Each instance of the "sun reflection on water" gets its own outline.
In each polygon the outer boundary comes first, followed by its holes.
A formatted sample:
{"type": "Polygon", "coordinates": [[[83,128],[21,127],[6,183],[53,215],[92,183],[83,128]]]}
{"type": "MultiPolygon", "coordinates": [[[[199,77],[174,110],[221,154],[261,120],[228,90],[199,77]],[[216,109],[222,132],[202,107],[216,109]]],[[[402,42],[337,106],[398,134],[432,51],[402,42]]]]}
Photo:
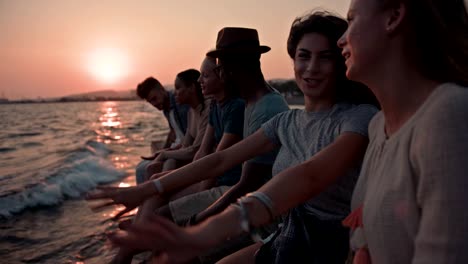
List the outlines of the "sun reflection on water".
{"type": "Polygon", "coordinates": [[[117,102],[103,102],[101,108],[102,114],[99,118],[100,126],[95,131],[98,136],[96,141],[106,144],[110,144],[114,143],[121,144],[127,143],[129,139],[124,135],[122,129],[124,128],[122,123],[120,120],[121,116],[118,110],[118,106],[119,106],[117,102]]]}
{"type": "MultiPolygon", "coordinates": [[[[100,106],[101,115],[98,118],[99,121],[96,123],[97,127],[94,131],[97,134],[96,141],[108,145],[113,145],[113,149],[118,149],[122,146],[129,142],[129,137],[125,134],[129,132],[121,121],[122,115],[119,110],[121,110],[121,104],[118,102],[103,102],[100,106]]],[[[110,157],[113,163],[116,168],[124,170],[128,168],[130,164],[127,156],[122,156],[123,152],[119,150],[114,153],[110,157]]]]}

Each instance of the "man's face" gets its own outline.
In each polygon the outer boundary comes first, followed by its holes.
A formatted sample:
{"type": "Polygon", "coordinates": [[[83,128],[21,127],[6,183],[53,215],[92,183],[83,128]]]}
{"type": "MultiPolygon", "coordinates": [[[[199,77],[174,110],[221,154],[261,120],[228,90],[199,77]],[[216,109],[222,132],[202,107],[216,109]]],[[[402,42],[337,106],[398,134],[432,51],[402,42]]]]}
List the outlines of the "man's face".
{"type": "Polygon", "coordinates": [[[217,66],[215,69],[215,71],[218,76],[225,84],[228,88],[226,89],[235,89],[239,91],[242,97],[242,87],[245,86],[242,73],[242,65],[238,62],[234,62],[229,60],[221,59],[217,59],[217,66]]]}
{"type": "Polygon", "coordinates": [[[145,98],[148,103],[149,103],[161,111],[164,109],[164,105],[165,97],[163,91],[164,90],[154,88],[149,92],[147,97],[145,98]]]}

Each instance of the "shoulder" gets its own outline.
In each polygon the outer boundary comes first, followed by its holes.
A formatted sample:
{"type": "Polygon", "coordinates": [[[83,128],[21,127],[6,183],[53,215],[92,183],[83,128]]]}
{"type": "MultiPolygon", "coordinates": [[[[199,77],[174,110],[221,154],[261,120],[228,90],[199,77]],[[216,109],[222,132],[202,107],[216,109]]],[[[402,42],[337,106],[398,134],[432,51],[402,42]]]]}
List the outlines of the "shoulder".
{"type": "Polygon", "coordinates": [[[267,121],[263,126],[264,128],[273,126],[274,127],[286,127],[288,126],[297,119],[299,114],[303,113],[303,110],[295,109],[291,109],[293,110],[290,110],[279,113],[267,121]]]}
{"type": "Polygon", "coordinates": [[[455,119],[461,117],[467,118],[468,102],[468,88],[459,86],[455,84],[448,83],[440,86],[433,92],[427,100],[428,102],[427,108],[424,114],[425,117],[441,118],[443,117],[446,119],[455,119]]]}
{"type": "Polygon", "coordinates": [[[282,95],[277,92],[271,92],[267,94],[266,94],[257,102],[256,107],[257,111],[262,112],[266,115],[271,117],[274,116],[279,113],[289,110],[289,107],[286,101],[282,95]]]}
{"type": "Polygon", "coordinates": [[[330,115],[331,120],[331,124],[337,128],[337,132],[340,134],[347,132],[351,132],[359,134],[368,138],[369,134],[368,129],[369,123],[372,118],[376,113],[377,109],[371,105],[364,105],[338,104],[334,106],[334,107],[330,115]]]}
{"type": "Polygon", "coordinates": [[[369,119],[373,117],[379,110],[374,106],[369,104],[361,104],[357,105],[345,104],[339,106],[337,111],[341,117],[346,119],[356,117],[368,118],[369,119]]]}
{"type": "Polygon", "coordinates": [[[293,119],[305,111],[298,109],[289,109],[291,110],[284,111],[275,115],[274,119],[284,119],[286,120],[293,119]]]}
{"type": "Polygon", "coordinates": [[[364,127],[366,131],[371,120],[379,110],[375,106],[367,104],[353,105],[348,105],[339,105],[336,110],[338,117],[338,121],[349,126],[359,127],[360,126],[364,127]]]}
{"type": "Polygon", "coordinates": [[[245,102],[243,99],[237,98],[232,98],[223,105],[223,109],[226,111],[244,110],[245,108],[245,102]]]}
{"type": "Polygon", "coordinates": [[[443,133],[450,136],[451,132],[463,131],[468,132],[468,88],[459,86],[455,84],[448,83],[440,86],[430,95],[425,104],[425,108],[418,121],[418,127],[423,130],[443,133]]]}

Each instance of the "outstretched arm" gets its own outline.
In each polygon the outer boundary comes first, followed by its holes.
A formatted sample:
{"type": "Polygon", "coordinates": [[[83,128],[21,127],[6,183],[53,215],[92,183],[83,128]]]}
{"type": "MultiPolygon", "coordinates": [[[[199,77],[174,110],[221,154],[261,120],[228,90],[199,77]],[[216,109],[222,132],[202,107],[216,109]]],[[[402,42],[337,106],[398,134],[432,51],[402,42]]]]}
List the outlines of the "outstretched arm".
{"type": "MultiPolygon", "coordinates": [[[[183,167],[173,171],[157,180],[166,194],[206,179],[215,178],[234,166],[254,157],[258,155],[266,153],[274,149],[274,145],[270,141],[260,130],[244,140],[223,151],[214,153],[183,167]]],[[[131,210],[153,195],[159,194],[153,181],[149,181],[136,186],[124,188],[112,188],[108,187],[101,191],[88,194],[88,199],[110,199],[113,201],[102,205],[104,206],[116,204],[123,204],[127,208],[123,211],[131,210]]]]}
{"type": "Polygon", "coordinates": [[[211,216],[219,213],[232,203],[236,201],[240,197],[244,195],[249,192],[256,190],[261,187],[264,183],[263,175],[271,174],[272,166],[264,164],[257,163],[246,161],[243,166],[241,180],[236,184],[220,198],[214,203],[206,209],[198,214],[195,219],[195,222],[200,222],[211,216]]]}
{"type": "MultiPolygon", "coordinates": [[[[224,133],[219,144],[218,145],[215,151],[217,152],[228,148],[233,145],[242,140],[243,139],[239,136],[234,134],[228,133],[224,133]]],[[[205,180],[201,183],[200,187],[200,191],[206,190],[212,188],[216,183],[216,178],[210,178],[212,179],[205,180]]]]}
{"type": "MultiPolygon", "coordinates": [[[[203,180],[217,177],[226,171],[241,163],[258,155],[266,153],[273,150],[275,146],[264,134],[261,129],[252,135],[227,149],[214,153],[170,173],[165,176],[160,178],[160,182],[165,192],[170,192],[203,180]]],[[[143,192],[152,190],[155,195],[157,192],[152,182],[147,182],[149,183],[139,185],[143,192]]]]}
{"type": "MultiPolygon", "coordinates": [[[[325,148],[304,163],[283,171],[258,190],[269,196],[273,203],[273,215],[278,216],[287,210],[305,201],[318,194],[336,181],[350,169],[355,166],[361,161],[367,146],[367,138],[357,134],[348,132],[339,136],[335,142],[325,148]],[[285,184],[289,188],[284,188],[285,184]]],[[[152,224],[140,225],[135,228],[140,229],[145,229],[145,232],[136,233],[131,230],[127,233],[123,233],[110,237],[114,243],[135,248],[156,250],[165,252],[162,256],[171,260],[190,259],[223,242],[230,237],[234,237],[242,233],[240,211],[231,205],[223,212],[210,218],[198,225],[185,229],[158,218],[152,224]]],[[[248,198],[249,202],[245,204],[250,225],[256,227],[266,224],[271,220],[268,211],[264,205],[255,198],[248,198]]]]}

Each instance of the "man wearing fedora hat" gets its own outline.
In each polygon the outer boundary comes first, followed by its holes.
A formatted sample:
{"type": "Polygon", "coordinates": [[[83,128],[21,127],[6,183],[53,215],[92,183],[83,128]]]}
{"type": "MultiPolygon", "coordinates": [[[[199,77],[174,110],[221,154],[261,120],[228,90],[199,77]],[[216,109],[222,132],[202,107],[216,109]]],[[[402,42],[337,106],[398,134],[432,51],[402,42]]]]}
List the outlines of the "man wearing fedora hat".
{"type": "MultiPolygon", "coordinates": [[[[271,47],[260,45],[258,34],[256,29],[227,27],[219,31],[215,49],[207,53],[208,57],[217,58],[217,66],[214,70],[230,91],[236,91],[245,101],[243,136],[245,138],[253,134],[266,122],[279,113],[289,110],[287,103],[280,93],[270,86],[265,80],[260,65],[261,54],[268,52],[271,47]]],[[[222,211],[238,198],[250,192],[258,189],[272,177],[272,167],[277,154],[277,149],[264,155],[256,157],[244,162],[240,181],[229,189],[225,189],[221,192],[217,192],[216,196],[209,192],[203,192],[185,196],[159,209],[157,213],[164,216],[181,225],[186,224],[188,215],[194,214],[189,221],[190,225],[222,211]],[[203,211],[197,214],[202,206],[214,203],[203,211]]],[[[214,249],[206,255],[199,257],[202,262],[213,262],[223,257],[234,249],[245,246],[249,242],[246,238],[241,238],[214,249]]],[[[196,184],[198,176],[194,175],[184,175],[184,183],[196,184]]],[[[264,236],[276,231],[276,225],[272,224],[264,230],[264,236]]]]}
{"type": "MultiPolygon", "coordinates": [[[[266,122],[277,114],[289,110],[287,103],[281,95],[265,81],[260,65],[260,60],[261,54],[268,52],[271,47],[260,45],[256,29],[228,27],[220,30],[218,34],[216,45],[216,49],[207,53],[207,56],[218,58],[217,73],[231,89],[238,89],[240,95],[246,102],[246,107],[244,117],[244,125],[243,136],[245,138],[254,133],[266,122]]],[[[231,203],[241,196],[258,188],[271,178],[272,168],[273,163],[276,157],[277,151],[274,151],[265,155],[256,157],[244,163],[241,180],[211,206],[192,219],[196,222],[200,221],[223,210],[231,203]]]]}
{"type": "MultiPolygon", "coordinates": [[[[215,50],[208,52],[206,56],[216,58],[218,66],[214,70],[222,80],[227,89],[237,91],[246,102],[246,108],[244,114],[243,138],[245,138],[256,132],[266,122],[279,113],[289,110],[287,103],[281,95],[265,81],[260,65],[261,54],[268,52],[271,48],[259,44],[258,32],[254,29],[228,27],[219,31],[215,50]]],[[[272,167],[277,154],[277,149],[267,154],[253,158],[244,163],[240,181],[229,189],[224,189],[215,196],[207,192],[185,196],[173,202],[172,206],[160,208],[157,213],[167,217],[179,224],[183,224],[189,212],[195,213],[201,207],[193,203],[207,204],[207,200],[213,203],[210,207],[190,218],[190,223],[198,222],[222,211],[239,197],[257,189],[272,177],[272,167]]],[[[247,241],[241,239],[226,244],[214,250],[205,256],[201,257],[202,262],[212,262],[224,256],[233,248],[244,246],[247,241]]],[[[272,224],[271,228],[267,228],[265,234],[273,232],[276,227],[272,224]]],[[[191,175],[186,175],[185,179],[190,181],[191,175]]]]}
{"type": "MultiPolygon", "coordinates": [[[[208,52],[206,56],[217,58],[218,67],[214,70],[229,88],[237,90],[246,103],[244,118],[243,136],[245,138],[256,132],[263,124],[279,113],[289,110],[287,103],[281,95],[265,81],[260,65],[261,54],[268,52],[271,47],[260,45],[257,31],[253,29],[228,27],[219,31],[215,50],[208,52]]],[[[240,181],[228,190],[208,208],[192,217],[189,223],[195,223],[224,210],[227,206],[246,193],[256,190],[271,178],[272,166],[277,154],[277,150],[254,158],[244,163],[240,181]]],[[[246,240],[232,242],[215,249],[207,255],[201,257],[201,260],[210,262],[223,257],[233,248],[245,245],[246,240]]],[[[273,225],[265,230],[267,234],[274,231],[276,227],[273,225]]],[[[180,200],[192,200],[190,195],[180,200]]],[[[177,214],[176,210],[171,212],[173,220],[173,214],[177,214]]]]}
{"type": "MultiPolygon", "coordinates": [[[[259,44],[258,32],[254,29],[228,27],[219,31],[215,50],[209,51],[206,56],[217,59],[217,65],[215,71],[228,89],[241,95],[245,102],[243,137],[245,138],[256,132],[263,124],[279,113],[289,110],[287,103],[281,95],[265,81],[260,65],[261,54],[268,52],[270,48],[259,44]]],[[[161,208],[158,213],[172,219],[179,224],[183,224],[188,213],[198,213],[200,206],[189,206],[200,199],[204,200],[203,204],[214,202],[209,208],[197,215],[192,216],[191,222],[197,222],[211,215],[218,213],[241,196],[260,187],[271,178],[272,166],[277,154],[277,149],[267,154],[253,158],[243,164],[241,179],[238,183],[228,190],[224,190],[216,196],[209,194],[208,198],[199,193],[183,197],[170,204],[169,208],[165,207],[161,208]]],[[[185,178],[189,181],[190,176],[185,178]]]]}

